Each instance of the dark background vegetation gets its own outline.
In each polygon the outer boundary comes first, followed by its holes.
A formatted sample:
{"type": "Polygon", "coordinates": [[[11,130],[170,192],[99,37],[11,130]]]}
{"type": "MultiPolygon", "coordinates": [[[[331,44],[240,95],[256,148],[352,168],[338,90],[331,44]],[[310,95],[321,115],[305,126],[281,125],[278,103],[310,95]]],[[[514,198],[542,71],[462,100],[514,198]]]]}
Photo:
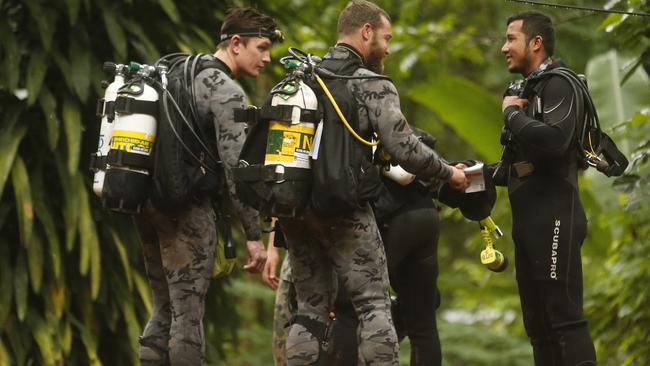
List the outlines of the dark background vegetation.
{"type": "MultiPolygon", "coordinates": [[[[92,178],[87,169],[89,154],[96,149],[100,121],[95,116],[95,102],[103,93],[101,64],[106,60],[150,62],[169,52],[213,52],[220,21],[229,5],[254,5],[278,19],[288,39],[272,51],[275,61],[291,46],[322,55],[335,40],[337,15],[347,2],[342,0],[207,1],[153,0],[0,0],[0,365],[137,365],[137,339],[151,309],[151,295],[143,270],[139,244],[129,217],[106,213],[91,190],[92,178]]],[[[614,181],[589,170],[581,176],[581,190],[591,227],[584,247],[585,307],[602,366],[650,365],[650,296],[649,127],[650,22],[646,19],[541,7],[554,17],[558,35],[557,55],[581,73],[586,73],[606,131],[614,136],[631,160],[627,175],[614,181]]],[[[500,52],[507,14],[535,7],[498,0],[378,0],[393,17],[392,53],[386,61],[386,73],[393,78],[401,94],[402,108],[411,123],[428,130],[438,138],[440,152],[450,160],[472,158],[493,162],[499,157],[500,97],[507,82],[517,76],[508,74],[500,52]]],[[[442,305],[438,316],[446,366],[531,365],[530,349],[522,327],[513,268],[497,275],[484,269],[477,258],[482,246],[476,224],[463,219],[458,212],[444,208],[440,249],[442,305]]],[[[209,292],[205,322],[209,364],[246,365],[271,365],[270,346],[273,292],[262,286],[259,277],[236,271],[232,276],[214,281],[209,292]]],[[[257,105],[284,73],[274,62],[260,78],[241,81],[257,105]]],[[[562,0],[568,4],[649,12],[650,6],[646,0],[562,0]]],[[[492,217],[509,234],[511,222],[505,191],[501,191],[492,217]]],[[[512,243],[508,235],[496,245],[512,258],[512,243]]],[[[403,344],[403,364],[407,364],[408,344],[403,344]]]]}

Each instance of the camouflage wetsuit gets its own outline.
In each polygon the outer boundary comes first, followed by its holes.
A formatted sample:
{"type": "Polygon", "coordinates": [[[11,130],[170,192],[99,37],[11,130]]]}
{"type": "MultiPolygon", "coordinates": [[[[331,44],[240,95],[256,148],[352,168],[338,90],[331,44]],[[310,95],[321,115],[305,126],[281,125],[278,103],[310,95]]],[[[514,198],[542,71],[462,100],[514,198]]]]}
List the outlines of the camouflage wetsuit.
{"type": "Polygon", "coordinates": [[[295,290],[291,276],[291,269],[289,257],[285,256],[281,266],[280,279],[276,293],[274,313],[273,324],[273,355],[276,366],[282,366],[286,365],[286,356],[285,347],[288,330],[288,324],[296,313],[297,309],[295,290]]]}
{"type": "MultiPolygon", "coordinates": [[[[389,285],[385,254],[378,228],[370,205],[336,217],[325,218],[308,209],[302,219],[280,219],[280,224],[288,242],[293,278],[297,294],[298,318],[308,321],[296,321],[290,329],[287,341],[287,353],[288,365],[305,365],[317,363],[319,356],[319,343],[322,333],[315,324],[323,324],[327,319],[333,284],[332,270],[336,272],[342,286],[348,292],[359,319],[359,347],[360,357],[368,365],[398,365],[398,344],[390,313],[389,285]]],[[[378,133],[387,152],[406,169],[424,178],[448,179],[452,173],[452,168],[444,163],[435,152],[423,144],[414,135],[400,109],[399,97],[396,89],[390,81],[383,79],[349,80],[348,85],[359,105],[359,119],[362,135],[371,129],[378,133]]],[[[344,59],[361,56],[348,45],[338,45],[330,49],[326,58],[344,59]]],[[[359,68],[353,75],[376,75],[365,68],[359,68]]]]}
{"type": "MultiPolygon", "coordinates": [[[[142,365],[201,365],[203,361],[204,336],[203,329],[204,301],[213,269],[216,240],[216,219],[210,197],[196,197],[187,209],[172,218],[164,215],[149,204],[137,219],[142,242],[147,273],[153,292],[154,306],[152,315],[147,324],[140,342],[140,360],[142,365]]],[[[244,207],[235,196],[231,168],[237,165],[239,153],[245,139],[244,124],[234,122],[233,108],[243,108],[245,95],[242,89],[230,76],[230,71],[224,64],[217,60],[221,67],[202,70],[195,78],[194,89],[199,115],[214,120],[219,158],[223,161],[225,177],[231,198],[243,225],[248,240],[259,240],[261,236],[257,211],[244,207]]]]}

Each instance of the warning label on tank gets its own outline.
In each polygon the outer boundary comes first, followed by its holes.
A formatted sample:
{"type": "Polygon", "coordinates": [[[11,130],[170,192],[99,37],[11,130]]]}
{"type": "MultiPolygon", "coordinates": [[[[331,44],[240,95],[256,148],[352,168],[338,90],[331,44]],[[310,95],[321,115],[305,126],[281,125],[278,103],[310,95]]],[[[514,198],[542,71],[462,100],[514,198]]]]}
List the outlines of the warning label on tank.
{"type": "Polygon", "coordinates": [[[122,150],[133,153],[137,153],[147,155],[151,155],[152,150],[155,138],[153,135],[149,135],[143,132],[138,132],[122,130],[114,130],[110,145],[112,149],[122,150]]]}
{"type": "Polygon", "coordinates": [[[283,123],[271,122],[268,136],[265,160],[265,165],[274,164],[281,164],[288,167],[306,168],[310,167],[309,155],[312,147],[315,129],[313,124],[303,123],[296,125],[288,125],[283,123]]]}

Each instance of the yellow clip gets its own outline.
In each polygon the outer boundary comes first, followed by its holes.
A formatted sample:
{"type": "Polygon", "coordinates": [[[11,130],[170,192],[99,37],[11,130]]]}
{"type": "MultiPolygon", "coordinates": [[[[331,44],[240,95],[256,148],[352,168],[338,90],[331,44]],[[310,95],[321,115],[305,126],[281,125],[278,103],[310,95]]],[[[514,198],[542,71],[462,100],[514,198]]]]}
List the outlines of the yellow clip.
{"type": "Polygon", "coordinates": [[[497,239],[503,236],[503,232],[501,230],[495,223],[491,217],[492,216],[488,216],[488,217],[484,219],[479,221],[481,227],[484,227],[497,239]]]}
{"type": "Polygon", "coordinates": [[[494,247],[491,235],[491,231],[488,227],[489,224],[492,228],[492,235],[496,232],[501,233],[501,232],[491,219],[489,218],[481,221],[481,235],[486,248],[480,253],[481,263],[487,267],[490,270],[494,272],[502,272],[508,267],[508,259],[499,251],[494,249],[494,247]],[[484,224],[482,223],[489,219],[489,221],[484,224]]]}

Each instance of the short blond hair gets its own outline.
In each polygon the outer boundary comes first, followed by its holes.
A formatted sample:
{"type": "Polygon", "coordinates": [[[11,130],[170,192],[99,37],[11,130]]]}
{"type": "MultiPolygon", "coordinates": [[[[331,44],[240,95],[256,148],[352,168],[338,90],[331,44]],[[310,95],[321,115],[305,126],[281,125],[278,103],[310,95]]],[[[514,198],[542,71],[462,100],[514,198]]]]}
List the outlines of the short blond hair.
{"type": "Polygon", "coordinates": [[[390,23],[391,19],[388,13],[383,9],[377,5],[367,0],[353,0],[343,9],[339,16],[337,28],[339,35],[348,35],[357,30],[368,22],[372,27],[376,29],[382,26],[383,21],[382,16],[386,18],[390,23]]]}

